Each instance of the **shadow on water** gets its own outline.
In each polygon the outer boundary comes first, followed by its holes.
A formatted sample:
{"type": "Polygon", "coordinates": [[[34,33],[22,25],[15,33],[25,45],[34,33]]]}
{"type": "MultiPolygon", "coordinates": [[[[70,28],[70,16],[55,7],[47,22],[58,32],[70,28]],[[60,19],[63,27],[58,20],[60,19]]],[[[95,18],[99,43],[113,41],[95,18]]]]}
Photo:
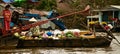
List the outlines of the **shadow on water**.
{"type": "Polygon", "coordinates": [[[120,48],[118,51],[119,46],[118,48],[117,45],[116,45],[112,43],[111,42],[111,46],[109,47],[100,47],[96,48],[98,47],[92,47],[94,48],[90,47],[92,48],[88,47],[90,48],[82,47],[77,48],[76,46],[76,48],[70,47],[72,48],[66,47],[58,47],[60,48],[56,47],[37,47],[23,48],[9,47],[4,46],[1,48],[0,49],[0,54],[57,54],[55,53],[60,54],[101,54],[99,53],[104,54],[118,54],[116,53],[120,52],[120,48]],[[115,47],[117,48],[114,48],[115,47]]]}
{"type": "Polygon", "coordinates": [[[101,48],[62,48],[50,47],[46,47],[42,48],[44,47],[38,47],[40,48],[34,47],[36,48],[21,48],[17,49],[19,48],[15,49],[17,48],[11,49],[2,49],[0,50],[0,54],[5,54],[3,53],[8,54],[18,54],[16,53],[20,54],[24,54],[22,53],[27,54],[57,54],[55,53],[60,54],[78,54],[87,53],[91,53],[104,52],[112,52],[113,51],[111,47],[101,48]]]}

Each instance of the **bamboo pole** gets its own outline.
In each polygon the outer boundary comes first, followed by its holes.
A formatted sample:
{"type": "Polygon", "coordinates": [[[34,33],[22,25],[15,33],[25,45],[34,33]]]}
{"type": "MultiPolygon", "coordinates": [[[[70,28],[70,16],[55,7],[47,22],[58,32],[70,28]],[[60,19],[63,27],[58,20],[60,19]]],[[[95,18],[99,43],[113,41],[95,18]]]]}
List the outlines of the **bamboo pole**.
{"type": "Polygon", "coordinates": [[[104,29],[104,26],[103,25],[99,25],[105,30],[105,32],[114,39],[120,44],[120,41],[113,35],[111,31],[108,31],[104,29]]]}

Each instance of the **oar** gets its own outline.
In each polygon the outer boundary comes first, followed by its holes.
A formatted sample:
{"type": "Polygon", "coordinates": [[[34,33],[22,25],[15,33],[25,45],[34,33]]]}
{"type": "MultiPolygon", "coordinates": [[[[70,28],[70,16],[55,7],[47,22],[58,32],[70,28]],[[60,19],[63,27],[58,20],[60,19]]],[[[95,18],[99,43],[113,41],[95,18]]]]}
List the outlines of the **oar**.
{"type": "MultiPolygon", "coordinates": [[[[109,41],[113,41],[104,36],[100,36],[102,37],[109,41]]],[[[120,45],[114,42],[111,42],[119,46],[120,48],[120,45]]]]}
{"type": "Polygon", "coordinates": [[[103,25],[99,25],[105,30],[105,32],[114,39],[120,44],[120,41],[113,35],[111,31],[108,31],[104,29],[104,26],[103,25]]]}
{"type": "Polygon", "coordinates": [[[111,31],[107,31],[112,38],[114,38],[120,45],[120,41],[113,35],[111,31]]]}

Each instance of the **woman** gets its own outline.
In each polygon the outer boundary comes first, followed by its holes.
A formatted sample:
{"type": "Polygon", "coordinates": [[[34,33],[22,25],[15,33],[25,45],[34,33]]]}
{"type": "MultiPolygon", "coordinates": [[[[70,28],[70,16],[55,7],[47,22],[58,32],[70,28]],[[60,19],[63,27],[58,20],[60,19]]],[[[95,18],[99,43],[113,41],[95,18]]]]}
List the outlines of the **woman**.
{"type": "Polygon", "coordinates": [[[6,5],[4,10],[3,11],[4,23],[4,33],[5,35],[7,31],[8,32],[10,29],[11,16],[12,15],[10,9],[9,11],[10,5],[6,5]]]}

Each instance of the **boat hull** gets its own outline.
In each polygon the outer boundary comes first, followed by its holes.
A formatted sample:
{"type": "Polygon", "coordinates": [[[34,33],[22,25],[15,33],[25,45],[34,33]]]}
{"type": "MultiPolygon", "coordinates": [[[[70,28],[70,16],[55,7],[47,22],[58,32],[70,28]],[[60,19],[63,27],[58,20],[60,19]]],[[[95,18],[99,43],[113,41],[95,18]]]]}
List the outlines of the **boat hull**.
{"type": "Polygon", "coordinates": [[[112,38],[106,37],[95,37],[97,38],[93,38],[87,39],[89,38],[85,39],[87,38],[78,38],[64,39],[60,39],[56,40],[52,39],[48,39],[36,40],[25,40],[19,39],[17,46],[18,47],[106,47],[110,46],[110,44],[112,40],[112,38]]]}

